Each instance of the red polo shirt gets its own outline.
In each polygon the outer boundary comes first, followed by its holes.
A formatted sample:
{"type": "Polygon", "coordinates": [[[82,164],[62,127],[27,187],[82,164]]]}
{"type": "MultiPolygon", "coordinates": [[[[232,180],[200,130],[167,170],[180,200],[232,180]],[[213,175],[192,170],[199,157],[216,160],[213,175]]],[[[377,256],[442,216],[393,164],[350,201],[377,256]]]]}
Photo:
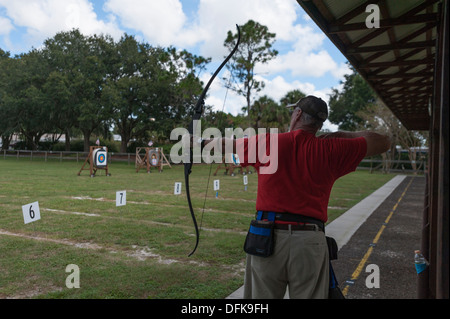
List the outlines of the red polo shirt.
{"type": "Polygon", "coordinates": [[[363,137],[350,139],[338,138],[321,139],[312,134],[302,130],[297,130],[292,132],[276,134],[270,138],[271,134],[259,135],[237,140],[237,152],[242,166],[254,166],[258,173],[258,188],[256,204],[256,210],[294,213],[315,218],[324,222],[328,220],[327,209],[330,194],[333,184],[338,178],[355,170],[360,162],[365,157],[367,145],[363,137]],[[272,145],[272,157],[270,150],[272,145]]]}

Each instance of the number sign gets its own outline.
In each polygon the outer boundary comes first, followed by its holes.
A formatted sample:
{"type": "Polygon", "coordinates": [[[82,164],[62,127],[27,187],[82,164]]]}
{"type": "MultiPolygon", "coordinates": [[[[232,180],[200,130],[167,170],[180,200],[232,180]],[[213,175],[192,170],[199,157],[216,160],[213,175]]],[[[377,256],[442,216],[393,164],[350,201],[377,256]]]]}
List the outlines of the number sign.
{"type": "Polygon", "coordinates": [[[116,194],[116,206],[122,206],[126,205],[126,191],[124,190],[122,191],[117,191],[116,194]]]}
{"type": "Polygon", "coordinates": [[[24,223],[27,224],[31,222],[33,222],[40,219],[40,211],[38,201],[25,205],[22,206],[22,210],[24,219],[24,223]]]}

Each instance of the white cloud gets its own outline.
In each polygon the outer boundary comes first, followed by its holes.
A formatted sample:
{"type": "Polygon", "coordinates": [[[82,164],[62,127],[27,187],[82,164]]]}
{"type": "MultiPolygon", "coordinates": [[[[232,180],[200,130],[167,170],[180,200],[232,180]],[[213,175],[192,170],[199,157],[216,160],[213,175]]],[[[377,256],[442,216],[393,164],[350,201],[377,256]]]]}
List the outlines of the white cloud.
{"type": "Polygon", "coordinates": [[[0,35],[8,35],[13,29],[14,28],[10,20],[6,18],[0,16],[0,35]]]}
{"type": "Polygon", "coordinates": [[[103,9],[117,16],[123,26],[143,33],[145,42],[146,41],[153,45],[157,45],[166,46],[175,45],[184,47],[195,44],[201,35],[202,31],[195,28],[188,20],[183,10],[181,2],[177,0],[129,0],[125,1],[121,0],[107,0],[104,5],[103,9]]]}
{"type": "MultiPolygon", "coordinates": [[[[246,101],[244,97],[238,95],[230,89],[226,89],[225,83],[221,78],[229,78],[229,73],[226,69],[218,75],[212,83],[207,93],[207,96],[205,100],[205,105],[212,105],[214,111],[222,111],[236,115],[239,113],[242,113],[242,107],[246,105],[246,101]]],[[[205,73],[200,77],[202,82],[206,84],[209,80],[212,74],[205,73]]]]}
{"type": "Polygon", "coordinates": [[[278,39],[283,40],[291,40],[291,33],[290,29],[293,23],[296,19],[296,10],[298,6],[295,2],[282,0],[230,0],[226,1],[218,0],[200,0],[198,15],[200,25],[205,27],[212,26],[211,34],[217,35],[216,31],[225,31],[233,28],[235,24],[243,24],[251,19],[267,26],[270,32],[276,33],[278,39]]]}
{"type": "Polygon", "coordinates": [[[257,66],[256,72],[260,74],[275,74],[289,71],[293,77],[320,77],[331,71],[332,76],[339,78],[344,71],[334,60],[323,47],[326,38],[324,34],[307,25],[297,24],[297,14],[301,14],[297,3],[283,0],[276,1],[268,0],[230,0],[226,1],[214,0],[200,0],[198,11],[198,29],[203,31],[203,39],[199,38],[199,42],[204,40],[199,51],[201,55],[213,57],[213,61],[222,59],[227,53],[223,43],[228,30],[236,32],[234,24],[243,24],[252,19],[268,27],[269,31],[276,34],[275,48],[281,48],[278,56],[268,64],[257,66]],[[288,51],[283,50],[286,46],[288,51]]]}
{"type": "Polygon", "coordinates": [[[9,18],[15,26],[23,27],[27,30],[22,40],[26,41],[25,45],[32,46],[40,46],[46,38],[53,37],[57,32],[70,30],[74,28],[79,28],[82,33],[87,35],[105,33],[117,38],[123,33],[117,26],[114,20],[104,21],[98,19],[97,15],[94,11],[92,4],[87,0],[67,0],[63,1],[57,0],[38,0],[18,1],[0,0],[0,6],[4,8],[9,18]]]}
{"type": "Polygon", "coordinates": [[[256,99],[262,95],[266,95],[272,98],[277,102],[289,92],[293,90],[298,89],[307,95],[314,95],[321,98],[328,103],[329,97],[328,95],[331,91],[331,89],[317,89],[315,85],[309,82],[302,82],[297,80],[290,82],[286,81],[282,76],[277,76],[271,80],[265,79],[261,77],[257,77],[258,81],[264,81],[265,87],[262,91],[258,93],[258,97],[256,99]]]}
{"type": "Polygon", "coordinates": [[[225,113],[229,113],[235,115],[243,113],[242,108],[245,104],[245,99],[241,96],[236,95],[235,93],[230,90],[226,91],[226,89],[220,89],[216,90],[212,90],[210,94],[204,102],[208,105],[213,105],[213,111],[224,111],[225,113]]]}
{"type": "Polygon", "coordinates": [[[324,48],[324,44],[325,36],[321,33],[316,32],[311,27],[298,24],[290,28],[291,37],[294,42],[290,46],[291,50],[280,54],[272,61],[268,64],[259,66],[255,71],[261,74],[272,74],[288,72],[294,77],[322,77],[328,72],[336,78],[341,78],[346,71],[345,66],[339,66],[324,48]]]}
{"type": "Polygon", "coordinates": [[[338,67],[331,71],[335,78],[344,80],[344,75],[347,75],[352,73],[352,71],[348,65],[347,63],[341,63],[338,67]]]}
{"type": "Polygon", "coordinates": [[[276,33],[277,40],[283,41],[292,39],[291,27],[296,19],[296,10],[298,10],[298,4],[293,1],[279,0],[229,0],[225,1],[221,0],[200,0],[198,11],[198,28],[204,31],[203,38],[198,41],[204,41],[201,48],[201,54],[218,59],[226,55],[226,50],[223,45],[227,33],[230,29],[234,34],[236,31],[235,24],[242,25],[251,19],[258,22],[263,25],[267,26],[270,32],[276,33]]]}
{"type": "Polygon", "coordinates": [[[306,52],[306,53],[295,51],[286,52],[286,54],[277,56],[270,64],[260,65],[256,68],[256,72],[262,74],[270,74],[279,73],[287,71],[293,76],[314,77],[321,77],[327,72],[332,72],[333,75],[339,73],[335,71],[338,67],[336,63],[330,55],[325,50],[321,50],[318,52],[306,52]]]}
{"type": "Polygon", "coordinates": [[[319,49],[322,47],[325,36],[323,33],[319,33],[314,31],[314,29],[309,26],[304,26],[299,24],[295,24],[297,25],[292,26],[291,32],[292,36],[291,40],[294,42],[293,47],[295,51],[303,53],[319,49]]]}

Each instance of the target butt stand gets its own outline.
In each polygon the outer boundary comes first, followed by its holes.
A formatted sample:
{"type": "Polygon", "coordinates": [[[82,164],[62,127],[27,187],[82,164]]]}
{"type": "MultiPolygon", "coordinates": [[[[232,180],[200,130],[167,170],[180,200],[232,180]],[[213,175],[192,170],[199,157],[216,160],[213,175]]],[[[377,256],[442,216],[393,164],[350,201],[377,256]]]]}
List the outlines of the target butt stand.
{"type": "Polygon", "coordinates": [[[78,177],[83,170],[90,170],[90,177],[94,177],[98,169],[105,170],[106,176],[112,176],[108,171],[108,150],[106,146],[90,146],[90,151],[83,165],[78,173],[78,177]],[[89,162],[89,167],[85,168],[85,167],[89,162]]]}
{"type": "Polygon", "coordinates": [[[138,147],[136,149],[136,161],[135,165],[136,169],[136,174],[141,168],[145,168],[149,174],[152,166],[158,169],[161,174],[164,166],[168,165],[170,168],[171,166],[164,154],[162,148],[138,147]],[[144,154],[145,151],[145,156],[144,154]]]}

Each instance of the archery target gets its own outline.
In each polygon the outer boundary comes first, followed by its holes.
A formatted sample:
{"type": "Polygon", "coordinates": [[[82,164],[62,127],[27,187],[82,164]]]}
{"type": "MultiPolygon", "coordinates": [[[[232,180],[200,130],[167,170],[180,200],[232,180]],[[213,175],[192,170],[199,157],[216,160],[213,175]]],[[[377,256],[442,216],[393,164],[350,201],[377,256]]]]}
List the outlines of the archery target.
{"type": "Polygon", "coordinates": [[[232,154],[232,157],[234,165],[240,165],[240,161],[238,155],[236,154],[232,154]]]}
{"type": "Polygon", "coordinates": [[[155,149],[151,149],[149,152],[149,157],[150,165],[154,166],[158,166],[159,164],[160,159],[160,155],[158,150],[157,148],[155,149]]]}
{"type": "Polygon", "coordinates": [[[108,166],[107,165],[107,152],[106,150],[102,148],[97,148],[99,149],[95,149],[93,153],[94,164],[95,166],[100,168],[108,166]]]}
{"type": "Polygon", "coordinates": [[[232,164],[236,166],[238,166],[240,165],[240,161],[238,155],[233,153],[229,153],[228,155],[227,153],[226,163],[228,163],[232,164]]]}

